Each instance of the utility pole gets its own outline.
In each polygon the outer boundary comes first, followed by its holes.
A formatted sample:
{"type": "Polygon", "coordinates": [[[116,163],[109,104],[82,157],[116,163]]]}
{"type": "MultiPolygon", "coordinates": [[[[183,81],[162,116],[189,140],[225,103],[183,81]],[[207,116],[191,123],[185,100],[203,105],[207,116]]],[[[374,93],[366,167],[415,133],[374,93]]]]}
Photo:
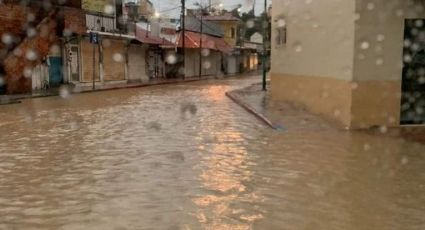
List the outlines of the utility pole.
{"type": "MultiPolygon", "coordinates": [[[[91,31],[90,34],[90,42],[92,45],[92,53],[93,57],[92,62],[93,67],[92,74],[93,74],[92,79],[92,89],[95,90],[96,72],[96,46],[98,46],[99,38],[98,39],[98,34],[95,32],[91,31]]],[[[99,56],[100,58],[100,55],[99,56]]]]}
{"type": "Polygon", "coordinates": [[[185,13],[186,9],[185,2],[187,0],[181,0],[182,7],[181,18],[181,32],[182,46],[181,51],[183,58],[183,79],[185,79],[186,68],[185,51],[185,13]]]}
{"type": "Polygon", "coordinates": [[[92,83],[92,90],[95,90],[95,77],[96,73],[95,68],[96,68],[95,59],[96,61],[95,54],[95,44],[93,44],[92,47],[92,52],[93,58],[92,62],[93,66],[92,65],[93,69],[93,74],[92,78],[93,76],[92,83]]]}
{"type": "Polygon", "coordinates": [[[267,66],[266,68],[267,52],[267,47],[266,42],[267,44],[267,38],[268,30],[267,30],[269,22],[268,24],[267,4],[267,0],[264,0],[264,13],[265,19],[263,23],[263,56],[262,60],[263,64],[262,86],[262,90],[265,91],[267,90],[266,84],[267,66]]]}
{"type": "Polygon", "coordinates": [[[200,23],[200,44],[199,61],[200,59],[199,66],[199,78],[203,77],[202,76],[202,55],[203,39],[203,10],[201,7],[200,21],[201,25],[200,23]]]}

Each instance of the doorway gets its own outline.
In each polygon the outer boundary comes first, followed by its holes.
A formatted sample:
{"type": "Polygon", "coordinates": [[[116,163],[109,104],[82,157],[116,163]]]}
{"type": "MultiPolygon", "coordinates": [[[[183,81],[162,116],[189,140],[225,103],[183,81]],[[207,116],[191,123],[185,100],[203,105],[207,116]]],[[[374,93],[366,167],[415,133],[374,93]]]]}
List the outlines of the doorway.
{"type": "Polygon", "coordinates": [[[414,125],[425,124],[425,24],[425,19],[407,19],[405,22],[403,58],[402,85],[401,112],[401,125],[414,125]]]}
{"type": "Polygon", "coordinates": [[[63,82],[63,72],[62,57],[49,57],[49,65],[50,63],[49,70],[49,82],[51,87],[56,87],[60,86],[63,82]]]}

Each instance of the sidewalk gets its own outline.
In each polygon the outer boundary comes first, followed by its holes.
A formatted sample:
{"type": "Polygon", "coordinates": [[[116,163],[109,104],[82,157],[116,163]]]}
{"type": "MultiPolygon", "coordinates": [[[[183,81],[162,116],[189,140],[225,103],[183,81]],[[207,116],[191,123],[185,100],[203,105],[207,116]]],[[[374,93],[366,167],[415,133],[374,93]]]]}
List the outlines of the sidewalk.
{"type": "Polygon", "coordinates": [[[51,88],[51,89],[35,91],[31,93],[27,94],[1,95],[0,96],[0,105],[13,104],[20,103],[21,100],[35,98],[55,96],[60,96],[64,89],[68,93],[72,94],[83,93],[96,92],[108,90],[114,90],[128,88],[133,88],[153,86],[157,85],[176,84],[180,83],[198,81],[212,79],[212,76],[206,76],[201,79],[197,77],[192,77],[184,79],[159,79],[151,80],[148,82],[143,82],[127,83],[104,85],[97,85],[95,90],[92,89],[92,86],[80,86],[64,85],[63,88],[51,88]]]}
{"type": "Polygon", "coordinates": [[[345,130],[333,122],[325,119],[317,115],[313,114],[298,106],[291,105],[290,103],[278,101],[274,101],[271,99],[269,91],[262,91],[261,84],[256,84],[243,89],[227,92],[226,95],[249,112],[255,116],[265,124],[275,130],[297,132],[301,131],[326,132],[340,132],[363,133],[375,136],[386,136],[398,138],[420,143],[425,143],[425,126],[407,126],[392,128],[376,128],[361,130],[345,130]]]}
{"type": "Polygon", "coordinates": [[[255,116],[267,125],[276,130],[289,130],[287,129],[296,130],[306,129],[313,130],[324,130],[337,129],[336,125],[320,117],[310,113],[300,108],[294,106],[288,103],[273,101],[270,96],[269,91],[262,91],[262,84],[255,84],[251,86],[243,89],[228,92],[226,95],[255,116]]]}

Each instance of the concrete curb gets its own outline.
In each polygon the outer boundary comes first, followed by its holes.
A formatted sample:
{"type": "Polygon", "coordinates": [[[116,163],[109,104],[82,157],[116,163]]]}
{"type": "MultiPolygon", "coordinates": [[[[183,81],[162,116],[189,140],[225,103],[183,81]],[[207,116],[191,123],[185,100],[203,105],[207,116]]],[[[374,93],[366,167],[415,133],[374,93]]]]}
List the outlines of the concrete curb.
{"type": "Polygon", "coordinates": [[[226,94],[225,95],[235,102],[237,104],[253,115],[258,119],[271,128],[276,130],[277,128],[270,120],[247,103],[236,94],[235,91],[231,91],[233,92],[226,92],[226,94]]]}
{"type": "Polygon", "coordinates": [[[167,85],[172,84],[187,83],[199,81],[208,80],[211,78],[203,78],[201,79],[194,79],[184,80],[168,81],[152,83],[148,83],[135,85],[131,85],[120,87],[113,87],[100,89],[90,90],[83,90],[79,92],[72,94],[86,93],[99,92],[106,91],[110,91],[123,89],[140,88],[148,87],[152,86],[167,85]]]}

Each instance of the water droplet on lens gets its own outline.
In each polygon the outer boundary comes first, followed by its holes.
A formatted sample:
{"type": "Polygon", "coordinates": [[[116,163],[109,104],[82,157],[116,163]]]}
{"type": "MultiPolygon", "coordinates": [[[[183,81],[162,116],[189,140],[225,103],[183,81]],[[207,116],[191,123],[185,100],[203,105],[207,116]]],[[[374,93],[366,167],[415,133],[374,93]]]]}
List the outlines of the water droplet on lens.
{"type": "Polygon", "coordinates": [[[13,37],[12,35],[8,33],[4,33],[1,38],[2,42],[6,45],[10,45],[13,41],[13,37]]]}
{"type": "Polygon", "coordinates": [[[376,65],[383,65],[384,64],[384,60],[382,58],[378,58],[376,61],[376,65]]]}
{"type": "Polygon", "coordinates": [[[32,71],[33,73],[32,68],[28,67],[25,67],[23,73],[24,77],[29,78],[33,77],[32,76],[32,71]]]}
{"type": "Polygon", "coordinates": [[[369,42],[365,41],[364,41],[360,43],[360,48],[364,50],[368,49],[370,46],[369,42]]]}
{"type": "Polygon", "coordinates": [[[388,129],[386,126],[381,126],[379,129],[380,132],[384,134],[385,133],[387,133],[388,129]]]}
{"type": "Polygon", "coordinates": [[[364,144],[363,147],[364,151],[369,151],[371,148],[372,147],[368,144],[364,144]]]}
{"type": "Polygon", "coordinates": [[[299,53],[300,51],[301,53],[303,48],[300,42],[295,42],[293,45],[294,51],[299,53]]]}
{"type": "Polygon", "coordinates": [[[202,49],[201,53],[202,55],[202,56],[206,57],[210,55],[210,50],[208,49],[202,49]]]}
{"type": "Polygon", "coordinates": [[[286,22],[285,19],[278,19],[276,24],[278,28],[284,28],[286,26],[286,22]]]}
{"type": "Polygon", "coordinates": [[[113,56],[113,60],[116,62],[123,62],[124,60],[124,56],[120,53],[115,53],[113,56]]]}
{"type": "Polygon", "coordinates": [[[210,69],[211,67],[211,62],[209,61],[204,61],[203,64],[203,68],[206,69],[210,69]]]}
{"type": "Polygon", "coordinates": [[[104,7],[104,13],[108,14],[112,14],[114,13],[114,9],[113,5],[109,4],[106,4],[104,7]]]}
{"type": "Polygon", "coordinates": [[[403,58],[404,62],[409,63],[412,61],[412,56],[408,54],[406,54],[406,56],[405,54],[403,58]]]}
{"type": "Polygon", "coordinates": [[[409,161],[409,160],[405,155],[403,158],[402,156],[401,163],[402,165],[406,165],[409,161]]]}
{"type": "Polygon", "coordinates": [[[25,55],[26,59],[30,61],[34,61],[37,60],[38,56],[37,52],[35,50],[31,49],[27,50],[27,51],[25,55]]]}
{"type": "Polygon", "coordinates": [[[61,86],[59,90],[59,94],[61,98],[65,98],[63,99],[69,98],[70,94],[70,91],[68,87],[66,86],[61,86]]]}
{"type": "Polygon", "coordinates": [[[371,11],[371,10],[375,9],[375,4],[371,2],[367,4],[367,9],[371,11]]]}
{"type": "Polygon", "coordinates": [[[415,21],[415,26],[418,27],[423,27],[424,25],[424,21],[420,19],[415,21]]]}
{"type": "Polygon", "coordinates": [[[255,24],[254,20],[250,19],[252,20],[248,20],[246,23],[246,27],[249,28],[254,28],[255,24]]]}
{"type": "Polygon", "coordinates": [[[165,59],[168,64],[173,65],[177,63],[177,56],[175,52],[170,52],[166,54],[166,58],[165,59]]]}

